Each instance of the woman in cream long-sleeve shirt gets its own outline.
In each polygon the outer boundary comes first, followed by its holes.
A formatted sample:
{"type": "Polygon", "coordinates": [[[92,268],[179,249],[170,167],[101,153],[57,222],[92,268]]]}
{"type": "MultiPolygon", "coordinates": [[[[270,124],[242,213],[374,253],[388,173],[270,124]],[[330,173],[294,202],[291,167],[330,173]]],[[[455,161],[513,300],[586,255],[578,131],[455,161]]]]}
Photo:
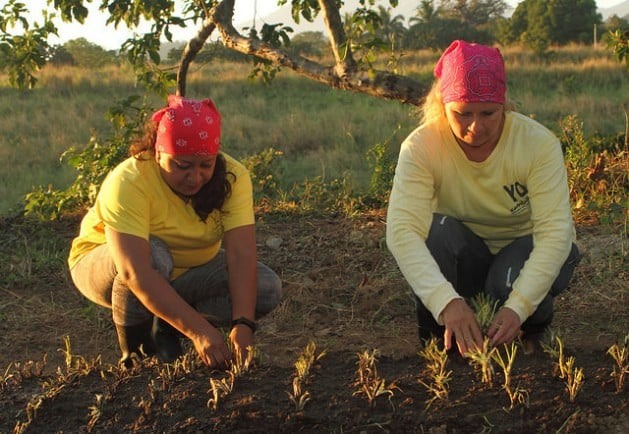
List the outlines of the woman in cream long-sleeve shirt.
{"type": "Polygon", "coordinates": [[[525,337],[535,341],[552,320],[552,298],[566,288],[579,257],[570,207],[567,179],[560,143],[552,133],[534,120],[506,109],[504,64],[499,50],[485,46],[456,40],[444,53],[435,68],[436,82],[426,100],[422,125],[410,134],[402,145],[390,199],[387,220],[387,244],[415,295],[420,339],[443,334],[446,348],[451,349],[454,335],[460,353],[464,354],[474,345],[480,346],[485,332],[495,345],[511,342],[523,332],[525,337]],[[487,331],[481,330],[466,300],[483,291],[498,300],[501,306],[487,331]]]}

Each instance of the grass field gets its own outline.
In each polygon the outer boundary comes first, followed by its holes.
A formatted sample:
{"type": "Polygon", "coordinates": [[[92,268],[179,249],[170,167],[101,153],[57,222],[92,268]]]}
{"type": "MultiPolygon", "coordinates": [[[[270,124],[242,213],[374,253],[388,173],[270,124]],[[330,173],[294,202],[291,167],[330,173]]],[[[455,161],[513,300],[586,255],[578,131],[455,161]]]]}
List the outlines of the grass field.
{"type": "MultiPolygon", "coordinates": [[[[365,95],[334,90],[284,70],[271,85],[249,80],[250,64],[213,63],[193,68],[189,76],[188,95],[195,97],[213,97],[224,118],[223,149],[239,158],[273,147],[283,152],[283,188],[307,178],[322,177],[325,181],[346,175],[358,189],[367,184],[370,174],[365,156],[368,149],[387,140],[394,150],[417,123],[416,108],[393,101],[381,100],[365,95]]],[[[72,170],[58,160],[62,152],[72,146],[83,147],[92,133],[105,140],[110,132],[110,127],[103,114],[118,100],[143,91],[135,86],[130,69],[111,67],[96,71],[48,67],[40,72],[38,88],[23,93],[9,87],[5,76],[0,76],[0,99],[7,102],[0,109],[0,215],[14,208],[26,193],[39,185],[65,188],[75,176],[72,170]]],[[[583,120],[585,134],[615,135],[625,130],[625,115],[622,105],[627,103],[629,92],[629,75],[604,49],[572,46],[554,50],[546,61],[542,61],[519,49],[507,49],[503,51],[507,63],[509,94],[523,113],[533,116],[558,133],[560,120],[571,113],[583,120]]],[[[429,82],[438,53],[420,52],[402,56],[396,66],[396,72],[429,82]]],[[[156,108],[162,104],[158,98],[151,98],[156,108]]]]}

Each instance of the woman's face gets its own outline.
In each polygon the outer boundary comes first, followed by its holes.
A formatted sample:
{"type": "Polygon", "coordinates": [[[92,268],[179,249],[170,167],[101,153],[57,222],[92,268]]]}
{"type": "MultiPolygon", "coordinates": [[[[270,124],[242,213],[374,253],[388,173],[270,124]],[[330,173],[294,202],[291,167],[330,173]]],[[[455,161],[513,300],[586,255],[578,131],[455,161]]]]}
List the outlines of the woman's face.
{"type": "Polygon", "coordinates": [[[210,181],[214,172],[217,155],[174,155],[163,152],[156,151],[156,159],[160,167],[160,171],[163,178],[173,191],[181,197],[186,199],[196,194],[201,188],[205,184],[210,181]]]}
{"type": "Polygon", "coordinates": [[[466,102],[450,102],[445,105],[445,110],[449,125],[461,147],[480,148],[494,148],[500,137],[504,122],[504,106],[498,103],[484,102],[464,103],[466,102]]]}

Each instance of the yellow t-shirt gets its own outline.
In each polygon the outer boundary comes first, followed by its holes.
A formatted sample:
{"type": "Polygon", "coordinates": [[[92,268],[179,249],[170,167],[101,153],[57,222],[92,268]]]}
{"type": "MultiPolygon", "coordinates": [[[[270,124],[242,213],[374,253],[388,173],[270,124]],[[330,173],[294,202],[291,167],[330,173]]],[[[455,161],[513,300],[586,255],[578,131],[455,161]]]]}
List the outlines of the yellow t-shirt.
{"type": "Polygon", "coordinates": [[[186,203],[172,191],[162,178],[159,167],[154,158],[142,159],[130,157],[115,168],[105,179],[93,205],[82,220],[79,235],[73,240],[68,260],[70,269],[90,250],[106,242],[104,228],[109,227],[121,233],[133,235],[148,240],[150,236],[156,236],[166,243],[170,249],[174,262],[173,279],[192,267],[201,265],[212,259],[219,251],[224,232],[239,227],[254,224],[252,185],[248,171],[243,165],[228,155],[220,153],[225,158],[227,171],[235,174],[236,180],[231,182],[231,193],[225,201],[222,210],[213,210],[204,223],[195,212],[190,203],[186,203]]]}
{"type": "Polygon", "coordinates": [[[490,250],[494,254],[518,237],[533,234],[534,247],[519,276],[513,283],[513,290],[505,305],[517,313],[522,322],[532,314],[550,289],[570,251],[575,234],[570,205],[566,170],[560,143],[553,134],[539,123],[519,113],[507,112],[503,131],[495,149],[484,162],[473,162],[467,159],[446,123],[423,125],[412,132],[402,144],[390,199],[387,218],[387,243],[403,274],[415,293],[438,321],[443,308],[453,299],[460,297],[440,271],[425,244],[434,212],[445,214],[459,220],[485,241],[490,250]]]}

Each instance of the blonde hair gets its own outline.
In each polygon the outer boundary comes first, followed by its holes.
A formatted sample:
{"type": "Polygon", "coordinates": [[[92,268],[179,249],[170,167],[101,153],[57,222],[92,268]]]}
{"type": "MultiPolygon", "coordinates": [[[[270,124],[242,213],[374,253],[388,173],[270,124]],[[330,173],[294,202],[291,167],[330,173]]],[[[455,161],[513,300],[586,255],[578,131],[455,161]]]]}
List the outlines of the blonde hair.
{"type": "MultiPolygon", "coordinates": [[[[434,81],[431,88],[425,98],[423,104],[420,109],[421,114],[420,117],[420,124],[422,125],[432,123],[441,123],[439,122],[447,123],[447,119],[440,89],[440,81],[437,77],[434,81]]],[[[504,105],[505,112],[510,111],[514,111],[516,107],[515,103],[507,98],[504,105]]]]}
{"type": "Polygon", "coordinates": [[[441,122],[446,121],[445,106],[443,103],[440,88],[439,79],[435,79],[431,88],[426,96],[423,104],[421,108],[421,115],[420,120],[421,124],[426,124],[434,122],[441,122]]]}

